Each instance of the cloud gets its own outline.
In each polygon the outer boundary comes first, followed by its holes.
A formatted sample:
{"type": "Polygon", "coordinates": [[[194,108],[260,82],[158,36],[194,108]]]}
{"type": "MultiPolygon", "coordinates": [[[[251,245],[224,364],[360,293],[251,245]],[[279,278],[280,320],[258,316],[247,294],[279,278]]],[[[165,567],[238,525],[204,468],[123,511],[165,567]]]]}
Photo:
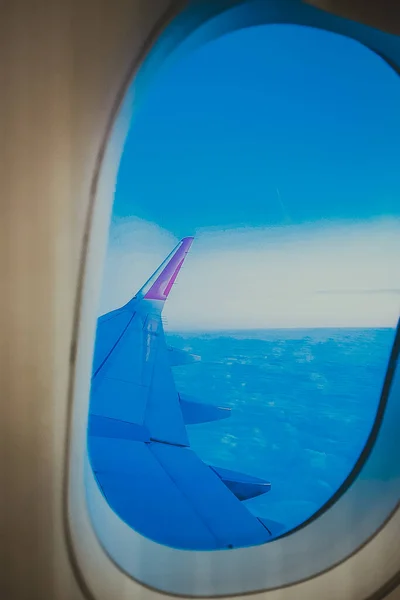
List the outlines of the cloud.
{"type": "Polygon", "coordinates": [[[149,277],[158,267],[162,261],[171,251],[178,241],[172,234],[154,224],[135,218],[125,218],[116,220],[111,223],[106,260],[104,267],[102,288],[99,314],[103,314],[125,303],[139,290],[149,277]]]}
{"type": "MultiPolygon", "coordinates": [[[[400,281],[400,219],[390,218],[360,223],[323,222],[316,224],[268,228],[247,228],[231,230],[200,230],[169,298],[164,313],[170,329],[215,329],[284,327],[393,326],[397,321],[400,304],[398,297],[399,290],[392,285],[400,281]]],[[[158,226],[136,219],[129,219],[112,224],[102,296],[102,313],[124,303],[137,291],[177,242],[176,238],[158,226]]]]}
{"type": "Polygon", "coordinates": [[[315,293],[322,294],[367,294],[365,295],[374,294],[393,294],[400,295],[400,289],[369,289],[365,290],[359,289],[337,290],[320,290],[315,293]]]}

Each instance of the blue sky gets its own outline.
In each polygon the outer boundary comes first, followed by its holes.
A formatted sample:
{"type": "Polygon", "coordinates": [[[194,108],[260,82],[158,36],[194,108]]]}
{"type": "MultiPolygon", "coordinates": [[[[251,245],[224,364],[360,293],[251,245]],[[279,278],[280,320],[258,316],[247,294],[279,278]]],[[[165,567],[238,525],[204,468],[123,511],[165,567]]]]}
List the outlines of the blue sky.
{"type": "MultiPolygon", "coordinates": [[[[215,40],[158,75],[133,119],[121,162],[115,196],[108,262],[112,261],[114,252],[131,254],[129,292],[143,275],[133,253],[142,251],[141,265],[150,268],[163,258],[176,238],[196,234],[192,262],[180,277],[183,286],[190,266],[193,278],[191,287],[201,279],[190,305],[196,304],[196,298],[229,274],[230,286],[243,288],[237,274],[237,253],[247,252],[244,269],[252,294],[265,295],[256,282],[268,280],[271,289],[271,260],[275,261],[273,288],[302,271],[302,282],[326,308],[313,307],[319,316],[315,324],[352,322],[357,315],[357,298],[352,309],[349,297],[338,300],[337,289],[375,289],[375,299],[369,299],[371,310],[364,323],[392,322],[399,308],[400,295],[382,291],[400,288],[397,262],[400,215],[400,82],[398,76],[378,57],[359,44],[341,36],[303,27],[276,25],[246,29],[215,40]],[[337,249],[337,261],[323,257],[333,277],[322,277],[324,290],[336,291],[334,300],[321,297],[318,280],[324,272],[323,263],[312,265],[324,253],[332,257],[337,249]],[[207,281],[205,262],[215,265],[213,282],[207,281]],[[299,242],[302,238],[309,247],[301,262],[292,260],[306,247],[299,242]],[[284,258],[278,252],[286,247],[280,238],[291,241],[284,258]],[[339,302],[344,305],[336,322],[333,313],[339,302]],[[210,262],[210,257],[224,253],[224,260],[210,262]],[[251,267],[256,261],[257,269],[251,282],[251,267]],[[152,235],[137,235],[150,228],[152,235]],[[366,259],[370,264],[370,273],[366,273],[366,259]],[[134,238],[143,240],[139,249],[134,238]],[[271,239],[275,254],[271,256],[271,239]]],[[[242,316],[259,313],[243,296],[238,305],[242,316]]],[[[270,326],[286,319],[284,312],[275,320],[259,314],[260,326],[270,326]]],[[[128,293],[128,286],[117,299],[117,292],[104,303],[107,309],[128,293]]],[[[200,318],[193,310],[186,326],[200,318]]],[[[299,288],[292,285],[281,292],[287,295],[299,288]]],[[[306,318],[298,319],[298,325],[313,325],[306,318]]],[[[226,326],[234,326],[233,306],[231,320],[226,326]]]]}

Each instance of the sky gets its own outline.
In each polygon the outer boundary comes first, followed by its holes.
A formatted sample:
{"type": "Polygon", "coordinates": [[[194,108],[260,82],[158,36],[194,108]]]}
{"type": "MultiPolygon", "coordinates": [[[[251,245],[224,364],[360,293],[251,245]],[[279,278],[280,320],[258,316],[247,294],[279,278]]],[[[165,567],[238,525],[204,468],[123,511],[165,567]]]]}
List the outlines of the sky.
{"type": "Polygon", "coordinates": [[[100,308],[101,315],[129,300],[182,236],[195,235],[195,243],[164,310],[169,329],[229,329],[279,327],[395,326],[400,306],[400,110],[400,79],[383,60],[356,42],[335,34],[298,26],[272,25],[250,28],[223,36],[187,56],[183,61],[159,72],[140,107],[133,116],[118,175],[100,308]]]}

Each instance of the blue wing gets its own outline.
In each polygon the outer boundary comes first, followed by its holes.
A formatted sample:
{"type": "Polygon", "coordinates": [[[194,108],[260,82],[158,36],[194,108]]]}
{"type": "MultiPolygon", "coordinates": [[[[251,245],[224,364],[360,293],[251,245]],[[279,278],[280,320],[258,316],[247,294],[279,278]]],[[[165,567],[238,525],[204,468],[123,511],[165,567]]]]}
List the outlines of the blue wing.
{"type": "Polygon", "coordinates": [[[194,238],[184,238],[133,299],[123,307],[98,319],[93,368],[88,433],[89,457],[99,486],[111,507],[134,530],[155,541],[175,548],[205,550],[248,546],[266,542],[271,539],[271,522],[251,515],[242,501],[269,491],[270,484],[259,479],[205,464],[189,446],[186,425],[229,417],[229,409],[205,405],[177,393],[170,365],[187,362],[181,351],[172,351],[166,344],[161,317],[162,309],[194,238]]]}

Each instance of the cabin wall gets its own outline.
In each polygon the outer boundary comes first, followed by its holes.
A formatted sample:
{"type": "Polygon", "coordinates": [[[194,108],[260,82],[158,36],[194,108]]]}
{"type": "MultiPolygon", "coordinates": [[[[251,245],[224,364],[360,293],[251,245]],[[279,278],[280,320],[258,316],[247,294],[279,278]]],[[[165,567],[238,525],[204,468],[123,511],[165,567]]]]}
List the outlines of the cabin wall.
{"type": "Polygon", "coordinates": [[[165,17],[172,4],[169,0],[136,1],[132,0],[48,0],[7,0],[0,4],[0,149],[1,306],[1,440],[2,444],[1,519],[1,547],[5,554],[1,561],[0,596],[5,599],[77,599],[81,597],[67,557],[62,517],[62,492],[72,334],[79,273],[89,213],[92,181],[107,128],[119,94],[156,23],[165,17]]]}
{"type": "MultiPolygon", "coordinates": [[[[1,288],[0,384],[1,494],[0,514],[1,522],[0,595],[6,600],[81,600],[83,596],[68,558],[62,514],[62,501],[70,370],[74,358],[73,337],[76,300],[93,195],[93,180],[107,131],[120,94],[145,48],[145,43],[156,24],[165,23],[178,3],[171,0],[3,0],[0,4],[0,240],[1,288]]],[[[392,33],[395,21],[383,3],[379,0],[377,24],[385,22],[392,33]]],[[[312,0],[313,4],[340,11],[352,3],[312,0]]],[[[364,18],[364,2],[355,2],[352,17],[364,18]]],[[[124,592],[116,588],[114,599],[124,592]]]]}

